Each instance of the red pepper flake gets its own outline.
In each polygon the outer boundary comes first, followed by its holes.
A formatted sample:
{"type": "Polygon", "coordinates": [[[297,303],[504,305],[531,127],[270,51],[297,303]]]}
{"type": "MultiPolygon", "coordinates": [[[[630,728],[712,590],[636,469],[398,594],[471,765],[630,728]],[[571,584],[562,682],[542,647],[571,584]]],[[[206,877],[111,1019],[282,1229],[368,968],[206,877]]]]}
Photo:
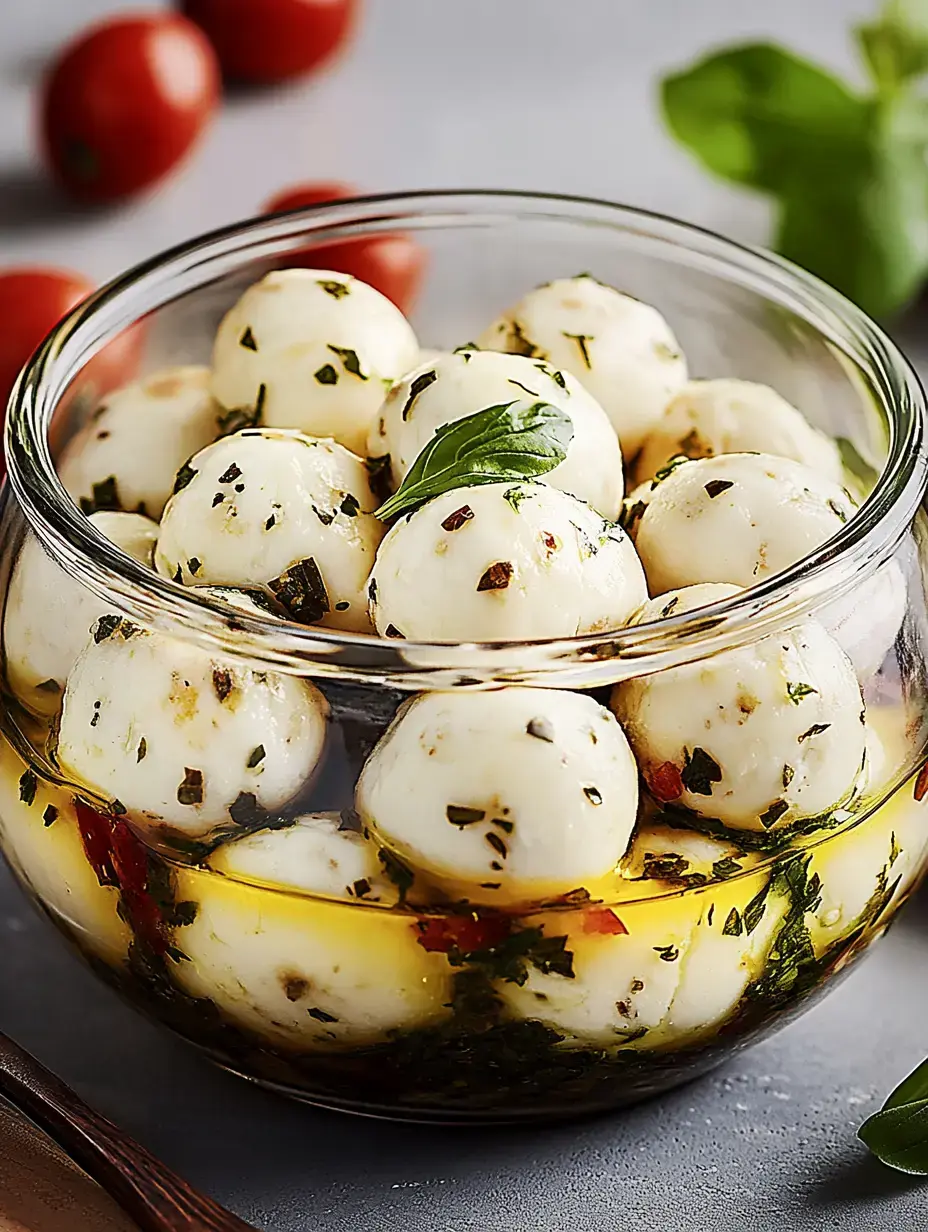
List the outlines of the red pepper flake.
{"type": "Polygon", "coordinates": [[[650,792],[658,802],[669,803],[679,798],[683,793],[684,787],[680,769],[673,763],[668,761],[653,769],[649,769],[644,775],[650,792]]]}
{"type": "Polygon", "coordinates": [[[477,585],[477,592],[504,589],[508,587],[514,572],[514,567],[510,561],[495,562],[484,572],[477,585]]]}
{"type": "Polygon", "coordinates": [[[919,803],[928,793],[928,761],[926,761],[918,775],[915,783],[914,792],[914,799],[919,803]]]}
{"type": "Polygon", "coordinates": [[[586,933],[604,935],[627,935],[628,930],[620,918],[610,908],[602,907],[596,907],[587,910],[584,914],[583,931],[586,933]]]}
{"type": "Polygon", "coordinates": [[[472,509],[469,505],[464,505],[450,514],[442,521],[441,525],[444,530],[448,532],[453,532],[458,530],[474,517],[474,513],[472,509]]]}
{"type": "Polygon", "coordinates": [[[113,819],[98,812],[82,801],[76,798],[75,808],[81,840],[86,857],[101,886],[118,886],[118,877],[113,863],[111,847],[113,819]]]}
{"type": "Polygon", "coordinates": [[[542,542],[548,554],[552,554],[558,550],[560,546],[559,539],[549,531],[542,531],[541,536],[542,542]]]}
{"type": "Polygon", "coordinates": [[[446,953],[457,950],[464,954],[488,950],[500,944],[510,934],[510,921],[503,916],[454,915],[445,917],[430,917],[420,918],[415,925],[418,944],[428,952],[446,953]]]}

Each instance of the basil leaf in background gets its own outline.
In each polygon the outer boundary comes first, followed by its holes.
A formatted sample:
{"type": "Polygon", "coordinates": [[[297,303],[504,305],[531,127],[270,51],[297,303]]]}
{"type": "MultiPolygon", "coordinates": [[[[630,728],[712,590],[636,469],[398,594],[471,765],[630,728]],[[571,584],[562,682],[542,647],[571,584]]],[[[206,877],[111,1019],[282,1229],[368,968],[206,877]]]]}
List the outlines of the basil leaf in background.
{"type": "Polygon", "coordinates": [[[565,459],[574,433],[571,418],[558,408],[543,402],[517,401],[493,406],[442,426],[421,451],[397,492],[375,512],[383,521],[414,509],[425,502],[456,488],[519,480],[531,480],[549,472],[565,459]]]}
{"type": "MultiPolygon", "coordinates": [[[[911,93],[881,90],[873,97],[858,96],[828,72],[776,46],[759,43],[718,53],[663,81],[662,98],[666,121],[673,134],[715,174],[776,196],[780,205],[775,246],[780,253],[831,283],[873,315],[884,315],[904,305],[917,291],[928,270],[928,102],[911,93]]],[[[897,33],[907,28],[899,21],[892,27],[897,33]]],[[[909,65],[919,62],[914,49],[909,65]]]]}
{"type": "Polygon", "coordinates": [[[881,1162],[897,1170],[916,1175],[928,1175],[928,1097],[883,1110],[868,1118],[858,1132],[858,1136],[881,1162]]]}
{"type": "Polygon", "coordinates": [[[883,93],[891,93],[912,79],[928,72],[928,9],[923,0],[887,0],[877,21],[857,25],[855,32],[864,60],[878,90],[883,93]]]}

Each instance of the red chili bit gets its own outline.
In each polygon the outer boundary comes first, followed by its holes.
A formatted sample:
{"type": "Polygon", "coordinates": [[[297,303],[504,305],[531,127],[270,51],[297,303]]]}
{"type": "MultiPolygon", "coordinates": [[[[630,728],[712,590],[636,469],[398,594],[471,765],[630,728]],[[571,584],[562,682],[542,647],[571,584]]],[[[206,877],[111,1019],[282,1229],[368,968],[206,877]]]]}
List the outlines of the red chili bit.
{"type": "Polygon", "coordinates": [[[655,799],[662,803],[669,803],[677,799],[683,794],[684,788],[680,770],[674,763],[668,761],[662,764],[655,769],[647,771],[645,777],[648,787],[655,799]]]}
{"type": "Polygon", "coordinates": [[[113,824],[112,845],[112,856],[126,908],[133,926],[140,939],[149,945],[156,954],[166,953],[168,942],[161,911],[149,890],[149,861],[147,852],[141,841],[124,821],[117,821],[113,824]]]}
{"type": "Polygon", "coordinates": [[[461,915],[457,916],[419,918],[415,927],[418,933],[417,942],[428,952],[448,953],[455,948],[465,954],[490,949],[499,944],[509,935],[510,925],[507,918],[500,916],[477,917],[461,915]]]}
{"type": "Polygon", "coordinates": [[[926,761],[919,773],[915,783],[914,792],[914,799],[919,803],[928,793],[928,761],[926,761]]]}
{"type": "Polygon", "coordinates": [[[606,935],[627,935],[628,931],[621,919],[610,908],[591,908],[584,913],[583,931],[586,933],[606,935]]]}
{"type": "Polygon", "coordinates": [[[81,840],[86,857],[101,886],[118,886],[119,880],[113,861],[111,848],[113,819],[98,812],[79,799],[75,799],[75,808],[81,840]]]}

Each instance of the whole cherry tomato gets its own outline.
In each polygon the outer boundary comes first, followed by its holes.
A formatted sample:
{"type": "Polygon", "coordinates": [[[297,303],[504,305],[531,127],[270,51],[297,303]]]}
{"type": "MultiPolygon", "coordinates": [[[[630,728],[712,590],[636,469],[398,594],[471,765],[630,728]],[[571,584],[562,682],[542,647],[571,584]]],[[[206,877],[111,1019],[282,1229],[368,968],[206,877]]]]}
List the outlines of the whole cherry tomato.
{"type": "Polygon", "coordinates": [[[359,6],[359,0],[181,0],[182,11],[200,26],[212,42],[226,77],[233,80],[260,83],[271,83],[306,74],[330,57],[347,40],[359,6]]]}
{"type": "MultiPolygon", "coordinates": [[[[420,285],[425,266],[425,254],[421,247],[410,238],[402,235],[384,235],[316,246],[302,253],[288,255],[286,264],[328,269],[349,274],[372,286],[390,299],[403,311],[409,310],[420,285]]],[[[280,213],[353,196],[358,192],[352,186],[337,182],[318,182],[294,186],[278,193],[263,206],[264,214],[280,213]]]]}
{"type": "MultiPolygon", "coordinates": [[[[93,284],[82,275],[68,270],[39,267],[23,267],[0,271],[0,422],[17,375],[46,336],[61,319],[93,290],[93,284]]],[[[82,394],[84,401],[95,401],[102,394],[130,379],[137,365],[143,341],[142,325],[122,332],[82,369],[63,398],[61,409],[65,410],[77,394],[82,394]]],[[[53,436],[62,419],[56,412],[53,436]]]]}
{"type": "Polygon", "coordinates": [[[213,113],[220,91],[219,69],[213,49],[200,28],[180,15],[153,14],[115,18],[91,28],[66,47],[53,65],[45,81],[41,106],[41,126],[44,154],[55,176],[73,196],[90,201],[110,201],[135,194],[160,180],[188,153],[213,113]]]}

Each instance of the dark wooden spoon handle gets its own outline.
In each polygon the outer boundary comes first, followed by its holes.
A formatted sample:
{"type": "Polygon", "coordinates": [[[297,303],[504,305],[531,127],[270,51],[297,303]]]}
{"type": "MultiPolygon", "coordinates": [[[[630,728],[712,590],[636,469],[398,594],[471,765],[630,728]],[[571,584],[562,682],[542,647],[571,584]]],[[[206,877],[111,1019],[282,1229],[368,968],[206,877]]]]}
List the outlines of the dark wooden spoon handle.
{"type": "Polygon", "coordinates": [[[0,1094],[41,1128],[129,1214],[143,1232],[255,1232],[254,1228],[196,1190],[107,1119],[93,1111],[68,1086],[5,1035],[0,1034],[0,1094]]]}

